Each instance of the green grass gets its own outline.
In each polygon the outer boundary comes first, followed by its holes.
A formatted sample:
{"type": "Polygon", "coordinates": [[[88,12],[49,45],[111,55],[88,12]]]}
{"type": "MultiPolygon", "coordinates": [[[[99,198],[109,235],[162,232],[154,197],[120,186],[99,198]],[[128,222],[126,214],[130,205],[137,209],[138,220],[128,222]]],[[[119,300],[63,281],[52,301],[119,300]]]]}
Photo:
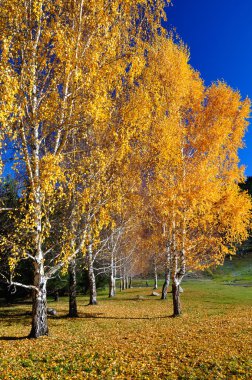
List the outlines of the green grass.
{"type": "Polygon", "coordinates": [[[252,285],[252,253],[249,253],[242,256],[238,255],[230,257],[232,259],[226,258],[224,265],[219,267],[212,272],[212,277],[216,280],[224,282],[237,283],[242,283],[245,285],[252,285]]]}
{"type": "MultiPolygon", "coordinates": [[[[181,294],[183,313],[180,318],[170,318],[172,311],[171,294],[165,302],[152,295],[152,288],[138,287],[121,292],[113,299],[108,298],[107,289],[100,292],[98,298],[99,302],[98,306],[87,306],[89,297],[78,297],[79,319],[67,319],[68,305],[68,298],[61,298],[59,302],[49,301],[49,306],[57,309],[57,316],[49,318],[50,335],[36,340],[25,339],[30,329],[30,316],[26,314],[31,308],[30,304],[23,303],[0,308],[0,380],[91,379],[111,379],[198,380],[228,380],[251,379],[252,366],[251,362],[252,332],[251,320],[252,312],[252,287],[225,285],[229,270],[226,266],[222,272],[213,273],[213,278],[186,280],[183,284],[184,293],[181,294]]],[[[248,262],[247,258],[241,263],[234,263],[236,274],[238,267],[241,274],[236,278],[243,278],[248,262]]]]}

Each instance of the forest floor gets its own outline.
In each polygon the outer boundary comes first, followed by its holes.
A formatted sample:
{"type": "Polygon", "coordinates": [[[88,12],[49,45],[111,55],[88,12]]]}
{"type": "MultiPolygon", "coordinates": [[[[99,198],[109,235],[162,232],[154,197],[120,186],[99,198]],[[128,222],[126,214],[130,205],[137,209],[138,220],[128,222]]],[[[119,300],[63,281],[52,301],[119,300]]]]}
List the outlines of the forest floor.
{"type": "Polygon", "coordinates": [[[57,379],[160,379],[173,380],[251,379],[252,367],[252,288],[250,284],[250,269],[247,277],[240,281],[240,286],[226,286],[243,278],[243,273],[232,278],[229,271],[221,273],[215,273],[208,279],[191,279],[184,282],[181,296],[183,315],[178,318],[171,318],[172,310],[171,293],[165,301],[151,295],[152,288],[134,288],[121,292],[113,299],[108,299],[106,291],[101,291],[98,299],[100,303],[96,306],[87,306],[88,297],[77,297],[80,317],[76,319],[67,318],[68,306],[67,298],[63,298],[58,302],[49,301],[48,306],[57,309],[57,315],[49,318],[50,336],[34,340],[26,339],[30,329],[30,315],[31,305],[25,302],[0,308],[0,379],[22,380],[57,379]]]}

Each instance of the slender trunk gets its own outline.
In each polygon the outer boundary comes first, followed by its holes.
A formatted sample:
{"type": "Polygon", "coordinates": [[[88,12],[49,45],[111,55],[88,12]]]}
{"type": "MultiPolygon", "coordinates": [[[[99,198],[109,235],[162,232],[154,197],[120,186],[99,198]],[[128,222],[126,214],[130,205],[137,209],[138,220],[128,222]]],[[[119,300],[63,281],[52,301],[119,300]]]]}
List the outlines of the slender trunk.
{"type": "Polygon", "coordinates": [[[171,244],[170,240],[168,240],[166,248],[166,256],[165,275],[165,280],[162,289],[162,294],[161,299],[165,299],[167,298],[167,294],[170,281],[171,269],[171,244]]]}
{"type": "Polygon", "coordinates": [[[120,283],[119,288],[120,286],[120,293],[122,290],[122,271],[120,266],[120,273],[119,271],[120,275],[120,283]]]}
{"type": "Polygon", "coordinates": [[[33,294],[32,319],[32,328],[29,337],[34,338],[39,338],[37,337],[48,335],[47,308],[47,291],[46,287],[47,283],[47,277],[45,276],[44,259],[44,254],[42,248],[42,208],[41,193],[39,175],[39,149],[38,126],[34,127],[34,141],[35,141],[33,154],[34,166],[33,198],[34,206],[34,217],[35,227],[34,244],[36,252],[34,263],[34,286],[38,289],[33,294]]]}
{"type": "Polygon", "coordinates": [[[115,274],[114,262],[114,258],[112,253],[111,257],[110,270],[109,288],[109,297],[114,297],[116,293],[116,288],[115,277],[114,272],[115,274]]]}
{"type": "Polygon", "coordinates": [[[46,296],[47,294],[46,287],[47,281],[44,275],[44,271],[43,260],[42,262],[34,264],[35,268],[35,272],[34,283],[38,290],[33,293],[32,317],[32,327],[29,336],[31,338],[39,338],[37,337],[48,335],[47,307],[47,300],[46,296]]]}
{"type": "Polygon", "coordinates": [[[123,280],[124,279],[120,278],[120,291],[124,290],[123,289],[123,280]]]}
{"type": "Polygon", "coordinates": [[[133,288],[132,287],[132,278],[130,275],[129,280],[129,289],[133,288]]]}
{"type": "Polygon", "coordinates": [[[157,289],[158,288],[157,277],[157,265],[156,258],[155,256],[153,260],[154,276],[154,284],[153,289],[157,289]]]}
{"type": "Polygon", "coordinates": [[[125,275],[123,275],[122,282],[122,290],[125,290],[125,275]]]}
{"type": "MultiPolygon", "coordinates": [[[[186,237],[185,218],[183,218],[182,231],[182,247],[181,251],[177,252],[174,249],[175,254],[174,259],[174,266],[172,276],[172,283],[173,305],[173,316],[176,317],[180,315],[182,311],[181,312],[180,297],[180,285],[184,276],[186,273],[186,260],[185,241],[186,237]]],[[[175,243],[174,248],[176,248],[176,243],[175,243]]],[[[174,236],[174,240],[175,242],[175,237],[174,236]]]]}
{"type": "Polygon", "coordinates": [[[153,289],[158,289],[158,284],[157,282],[158,278],[157,280],[157,275],[155,274],[154,280],[154,284],[153,289]]]}
{"type": "Polygon", "coordinates": [[[93,265],[93,259],[92,244],[89,244],[88,249],[88,276],[89,280],[90,296],[90,300],[89,304],[92,305],[96,305],[97,303],[97,299],[96,282],[93,265]]]}
{"type": "Polygon", "coordinates": [[[182,250],[179,254],[175,255],[174,266],[174,270],[172,274],[172,284],[173,304],[173,316],[176,317],[180,315],[182,311],[181,309],[180,300],[180,285],[184,276],[186,272],[185,264],[185,260],[184,249],[182,249],[182,250]],[[178,259],[180,263],[180,267],[178,269],[178,259]]]}
{"type": "Polygon", "coordinates": [[[110,276],[109,287],[109,297],[114,297],[116,294],[115,279],[112,272],[111,272],[110,276]]]}
{"type": "Polygon", "coordinates": [[[42,235],[41,214],[40,188],[38,184],[35,195],[35,217],[36,229],[35,238],[36,254],[34,262],[34,285],[37,289],[33,294],[32,319],[32,326],[31,331],[29,335],[30,338],[39,338],[37,337],[48,335],[47,307],[47,291],[46,287],[47,283],[47,278],[44,271],[44,256],[41,245],[42,235]]]}
{"type": "Polygon", "coordinates": [[[125,278],[125,288],[128,289],[129,287],[129,279],[127,275],[125,278]]]}
{"type": "Polygon", "coordinates": [[[77,307],[76,292],[76,287],[77,283],[76,278],[76,261],[74,258],[69,264],[68,270],[69,278],[69,317],[78,317],[77,307]]]}
{"type": "Polygon", "coordinates": [[[175,271],[172,274],[172,284],[173,304],[173,316],[176,317],[180,315],[182,313],[180,301],[180,285],[185,274],[185,263],[183,254],[181,251],[180,258],[181,262],[181,266],[182,267],[178,268],[178,256],[175,256],[175,268],[174,266],[175,271]]]}
{"type": "MultiPolygon", "coordinates": [[[[173,258],[172,279],[172,283],[173,305],[173,316],[175,317],[180,316],[182,311],[180,301],[180,285],[184,276],[186,272],[186,248],[185,250],[186,244],[186,216],[185,212],[186,208],[186,204],[184,205],[183,214],[181,228],[181,240],[182,246],[181,251],[177,251],[176,230],[176,221],[173,217],[173,228],[172,235],[173,247],[173,251],[174,257],[173,258]]],[[[186,170],[184,158],[184,144],[181,149],[183,168],[182,187],[184,192],[186,188],[185,187],[186,170]]]]}
{"type": "Polygon", "coordinates": [[[162,294],[161,299],[167,299],[167,294],[170,281],[170,270],[167,268],[165,272],[165,279],[162,289],[162,294]]]}
{"type": "Polygon", "coordinates": [[[174,281],[172,285],[173,303],[173,317],[176,317],[181,315],[181,311],[180,296],[180,289],[179,282],[175,281],[174,281]]]}
{"type": "Polygon", "coordinates": [[[32,36],[32,45],[30,71],[30,79],[29,84],[31,92],[30,102],[27,107],[30,120],[29,121],[30,133],[27,137],[23,123],[25,123],[24,118],[21,128],[21,140],[30,187],[33,212],[32,216],[34,225],[33,245],[34,251],[34,286],[36,289],[33,293],[32,318],[32,325],[29,337],[32,338],[48,335],[47,306],[47,289],[46,291],[47,280],[44,269],[44,256],[42,248],[42,198],[40,184],[40,138],[38,116],[37,76],[38,64],[38,48],[42,27],[42,1],[37,13],[39,14],[37,25],[32,36]]]}
{"type": "Polygon", "coordinates": [[[158,289],[158,283],[157,268],[155,261],[154,264],[154,285],[153,289],[158,289]]]}

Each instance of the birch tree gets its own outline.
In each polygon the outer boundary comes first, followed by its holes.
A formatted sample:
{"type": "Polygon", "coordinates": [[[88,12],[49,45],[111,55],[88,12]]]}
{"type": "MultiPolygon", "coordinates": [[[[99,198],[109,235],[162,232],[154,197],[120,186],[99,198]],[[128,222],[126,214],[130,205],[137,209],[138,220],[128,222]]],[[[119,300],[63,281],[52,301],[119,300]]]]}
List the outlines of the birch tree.
{"type": "Polygon", "coordinates": [[[115,90],[116,84],[122,85],[121,77],[125,72],[125,58],[131,56],[130,62],[137,71],[142,64],[141,54],[133,56],[139,39],[139,49],[143,41],[144,33],[155,32],[162,14],[163,2],[142,2],[143,16],[140,17],[138,2],[132,1],[123,2],[117,1],[87,2],[74,0],[70,2],[59,0],[53,2],[45,0],[21,1],[3,0],[1,4],[1,20],[0,24],[1,46],[1,80],[9,95],[1,97],[1,121],[4,112],[8,114],[8,123],[10,127],[10,135],[17,147],[19,170],[25,173],[28,185],[23,196],[25,200],[24,205],[16,222],[16,230],[14,235],[3,243],[12,249],[10,264],[13,275],[9,281],[17,286],[23,285],[14,280],[14,269],[19,260],[28,257],[33,262],[34,272],[34,284],[25,286],[34,291],[32,326],[30,337],[39,337],[48,333],[46,309],[46,283],[61,267],[69,262],[83,247],[86,236],[79,236],[79,245],[71,246],[65,239],[66,227],[61,229],[62,236],[56,246],[52,242],[52,227],[58,201],[65,198],[67,210],[69,202],[64,193],[64,184],[68,179],[63,163],[65,154],[70,154],[67,145],[69,135],[80,131],[85,141],[85,135],[92,136],[95,124],[98,129],[100,123],[108,120],[111,101],[110,92],[115,90]],[[28,237],[26,244],[20,247],[20,235],[28,237]]]}
{"type": "Polygon", "coordinates": [[[198,75],[188,64],[189,54],[183,45],[177,45],[170,39],[162,40],[162,50],[157,43],[149,53],[149,69],[143,79],[145,92],[136,94],[141,102],[151,99],[150,108],[151,115],[146,124],[146,143],[142,139],[143,145],[149,159],[144,164],[147,180],[146,203],[154,209],[157,216],[156,222],[160,227],[153,229],[161,235],[165,230],[164,248],[167,252],[168,269],[171,275],[174,311],[174,317],[181,313],[179,289],[182,280],[189,268],[204,268],[210,265],[222,263],[226,254],[235,251],[236,244],[246,239],[250,222],[251,202],[246,194],[242,194],[239,190],[238,183],[243,180],[243,174],[238,165],[238,149],[242,147],[242,138],[246,129],[249,112],[249,100],[242,101],[239,94],[220,82],[208,88],[204,87],[198,75]]]}

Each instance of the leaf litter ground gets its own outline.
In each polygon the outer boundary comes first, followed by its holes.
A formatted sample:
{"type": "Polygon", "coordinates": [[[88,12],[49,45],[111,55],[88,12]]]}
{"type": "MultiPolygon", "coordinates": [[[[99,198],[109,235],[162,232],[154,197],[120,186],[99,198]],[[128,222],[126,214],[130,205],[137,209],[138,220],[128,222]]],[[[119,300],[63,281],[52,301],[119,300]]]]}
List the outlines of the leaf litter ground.
{"type": "Polygon", "coordinates": [[[76,319],[67,318],[67,298],[57,303],[49,302],[49,306],[57,308],[57,316],[49,318],[50,335],[36,340],[25,339],[30,329],[30,318],[29,313],[31,306],[27,304],[19,304],[1,308],[0,315],[0,379],[6,380],[81,379],[182,379],[187,380],[236,379],[251,379],[252,367],[251,361],[252,311],[252,288],[236,287],[228,287],[214,281],[204,281],[194,280],[185,282],[182,297],[184,314],[179,318],[171,318],[172,311],[171,294],[166,301],[150,296],[151,288],[134,288],[118,294],[115,299],[108,299],[105,293],[100,294],[98,306],[87,306],[87,298],[80,296],[78,300],[80,317],[76,319]]]}

